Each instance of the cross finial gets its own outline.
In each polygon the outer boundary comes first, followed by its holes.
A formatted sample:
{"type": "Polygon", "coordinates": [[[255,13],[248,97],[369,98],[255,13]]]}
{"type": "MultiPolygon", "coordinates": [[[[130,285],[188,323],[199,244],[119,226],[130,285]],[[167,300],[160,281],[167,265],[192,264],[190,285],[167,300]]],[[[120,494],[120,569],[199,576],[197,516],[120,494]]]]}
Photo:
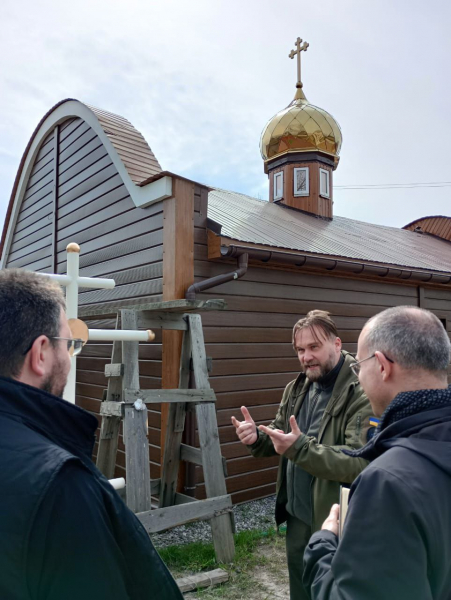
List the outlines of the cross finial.
{"type": "Polygon", "coordinates": [[[295,42],[296,50],[292,50],[288,56],[292,59],[297,55],[297,79],[296,88],[302,88],[303,85],[301,81],[301,52],[306,51],[310,44],[306,42],[302,43],[303,41],[299,36],[295,42]]]}

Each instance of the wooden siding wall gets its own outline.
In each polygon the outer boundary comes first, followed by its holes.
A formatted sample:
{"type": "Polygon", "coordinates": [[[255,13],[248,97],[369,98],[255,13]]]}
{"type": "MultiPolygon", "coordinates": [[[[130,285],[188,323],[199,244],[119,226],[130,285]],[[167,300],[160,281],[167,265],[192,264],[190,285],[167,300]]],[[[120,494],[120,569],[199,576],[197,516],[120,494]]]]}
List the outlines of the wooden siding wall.
{"type": "Polygon", "coordinates": [[[422,231],[446,240],[451,242],[451,218],[447,217],[438,216],[436,217],[431,217],[420,219],[403,228],[413,231],[419,227],[422,231]]]}
{"type": "MultiPolygon", "coordinates": [[[[60,133],[58,217],[57,230],[58,272],[66,272],[65,248],[72,240],[81,245],[80,274],[84,276],[114,278],[117,286],[112,290],[87,290],[80,293],[80,305],[102,304],[107,308],[109,302],[121,303],[158,301],[162,299],[163,229],[163,202],[157,203],[145,209],[136,208],[98,136],[81,119],[75,119],[60,133]]],[[[104,373],[105,364],[111,361],[112,344],[89,343],[77,363],[76,403],[98,416],[103,392],[108,385],[104,373]]],[[[161,339],[157,338],[156,343],[140,346],[140,359],[141,387],[153,389],[161,387],[161,339]]],[[[156,405],[154,410],[149,412],[149,449],[152,477],[158,477],[160,457],[160,407],[156,405]]],[[[121,430],[118,452],[117,476],[124,476],[125,456],[121,430]]],[[[116,323],[112,320],[87,320],[91,328],[113,328],[116,323]]]]}
{"type": "Polygon", "coordinates": [[[55,173],[54,146],[54,136],[53,131],[43,142],[33,165],[22,202],[6,264],[6,268],[23,268],[45,272],[52,272],[52,222],[55,173]]]}
{"type": "MultiPolygon", "coordinates": [[[[212,358],[211,384],[217,395],[218,420],[222,453],[227,459],[228,476],[227,487],[235,503],[266,496],[275,492],[278,457],[254,459],[237,439],[229,418],[234,415],[240,418],[240,406],[246,404],[257,424],[267,424],[275,416],[285,385],[298,375],[299,364],[291,345],[291,333],[294,323],[314,308],[331,311],[337,324],[344,349],[356,353],[358,334],[367,319],[388,307],[398,305],[419,305],[419,291],[417,287],[328,276],[250,266],[246,275],[241,279],[224,284],[200,294],[198,298],[225,298],[229,308],[223,312],[202,314],[208,356],[212,358]]],[[[207,260],[207,240],[202,227],[202,212],[196,212],[195,277],[196,281],[235,269],[235,264],[222,264],[207,260]]],[[[447,318],[447,328],[451,331],[451,291],[427,289],[422,293],[425,308],[432,310],[441,318],[447,318]]],[[[197,470],[197,497],[204,497],[202,470],[197,470]]]]}

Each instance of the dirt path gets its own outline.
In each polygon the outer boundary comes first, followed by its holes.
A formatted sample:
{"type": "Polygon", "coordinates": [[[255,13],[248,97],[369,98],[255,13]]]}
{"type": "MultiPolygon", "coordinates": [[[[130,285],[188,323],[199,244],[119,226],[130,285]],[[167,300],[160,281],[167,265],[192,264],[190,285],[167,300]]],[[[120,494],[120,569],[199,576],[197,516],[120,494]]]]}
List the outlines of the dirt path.
{"type": "Polygon", "coordinates": [[[186,600],[289,600],[288,574],[287,570],[284,538],[277,537],[268,541],[263,539],[255,551],[255,559],[256,565],[245,572],[241,571],[238,563],[230,571],[230,580],[224,585],[185,594],[186,600]]]}

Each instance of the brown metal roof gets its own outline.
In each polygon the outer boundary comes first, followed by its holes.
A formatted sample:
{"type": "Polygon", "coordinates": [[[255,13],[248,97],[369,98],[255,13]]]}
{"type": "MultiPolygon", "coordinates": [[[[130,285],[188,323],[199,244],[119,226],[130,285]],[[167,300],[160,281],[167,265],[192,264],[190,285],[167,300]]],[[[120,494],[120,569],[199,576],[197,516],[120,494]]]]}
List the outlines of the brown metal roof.
{"type": "Polygon", "coordinates": [[[429,216],[418,219],[404,226],[403,229],[407,229],[413,231],[421,230],[421,232],[431,234],[446,240],[451,241],[451,217],[438,215],[436,216],[429,216]]]}
{"type": "Polygon", "coordinates": [[[144,138],[138,130],[136,130],[130,122],[121,116],[99,109],[90,105],[86,105],[89,109],[93,111],[105,132],[124,164],[133,182],[138,185],[147,179],[161,172],[161,167],[151,149],[144,138]]]}
{"type": "Polygon", "coordinates": [[[308,214],[273,203],[260,200],[238,193],[216,189],[208,193],[208,217],[222,226],[220,235],[244,242],[323,255],[413,268],[444,272],[451,272],[451,245],[446,241],[430,236],[421,235],[412,231],[368,223],[342,217],[334,216],[332,221],[324,220],[308,214]]]}

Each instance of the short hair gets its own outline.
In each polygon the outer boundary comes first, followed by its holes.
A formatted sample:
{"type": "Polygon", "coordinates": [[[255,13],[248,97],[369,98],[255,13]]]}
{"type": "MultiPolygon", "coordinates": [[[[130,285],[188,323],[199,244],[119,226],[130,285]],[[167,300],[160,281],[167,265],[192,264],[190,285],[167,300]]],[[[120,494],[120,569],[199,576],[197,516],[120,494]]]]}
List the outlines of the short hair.
{"type": "Polygon", "coordinates": [[[329,312],[322,310],[312,310],[303,318],[297,321],[293,328],[292,339],[293,348],[295,345],[295,337],[297,332],[306,328],[311,328],[313,336],[316,340],[316,328],[320,329],[324,334],[326,338],[334,338],[338,337],[337,327],[331,318],[329,312]]]}
{"type": "Polygon", "coordinates": [[[65,300],[60,286],[49,278],[36,273],[15,269],[0,270],[0,376],[9,377],[17,377],[22,369],[27,352],[37,337],[44,335],[51,337],[58,337],[60,329],[60,308],[65,309],[65,300]]]}
{"type": "Polygon", "coordinates": [[[449,366],[451,344],[447,333],[440,320],[431,311],[411,306],[400,306],[387,309],[371,318],[366,324],[374,324],[368,330],[366,338],[367,350],[370,355],[379,350],[405,369],[409,370],[420,369],[432,372],[446,372],[449,366]]]}

